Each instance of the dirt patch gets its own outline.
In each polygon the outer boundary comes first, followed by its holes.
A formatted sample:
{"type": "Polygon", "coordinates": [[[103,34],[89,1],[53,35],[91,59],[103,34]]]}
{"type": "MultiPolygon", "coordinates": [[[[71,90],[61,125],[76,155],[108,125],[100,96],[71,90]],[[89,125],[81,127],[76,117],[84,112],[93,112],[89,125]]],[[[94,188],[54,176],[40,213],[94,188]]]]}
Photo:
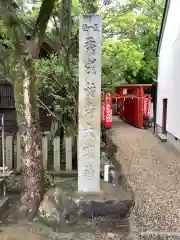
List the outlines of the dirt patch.
{"type": "Polygon", "coordinates": [[[108,240],[112,239],[117,240],[122,239],[128,235],[129,229],[129,224],[128,219],[107,221],[107,219],[92,219],[88,221],[84,221],[82,220],[75,225],[70,226],[66,225],[61,226],[61,228],[56,229],[46,226],[36,219],[32,222],[28,222],[27,220],[18,219],[15,217],[16,209],[16,205],[19,202],[14,202],[14,206],[12,205],[9,212],[4,218],[0,225],[0,239],[5,240],[25,240],[23,239],[30,240],[52,240],[50,239],[59,240],[70,240],[68,239],[75,240],[108,240]]]}
{"type": "Polygon", "coordinates": [[[45,225],[37,219],[31,222],[27,221],[28,220],[18,218],[17,213],[16,215],[19,204],[20,194],[12,194],[10,200],[10,207],[8,211],[4,215],[0,224],[0,239],[5,240],[47,240],[45,239],[64,240],[68,239],[75,240],[107,240],[111,239],[118,240],[123,238],[128,235],[129,229],[129,219],[122,219],[108,220],[104,218],[98,218],[100,219],[94,218],[89,220],[85,220],[81,219],[77,224],[73,225],[64,225],[57,229],[57,228],[53,227],[49,227],[45,225]]]}

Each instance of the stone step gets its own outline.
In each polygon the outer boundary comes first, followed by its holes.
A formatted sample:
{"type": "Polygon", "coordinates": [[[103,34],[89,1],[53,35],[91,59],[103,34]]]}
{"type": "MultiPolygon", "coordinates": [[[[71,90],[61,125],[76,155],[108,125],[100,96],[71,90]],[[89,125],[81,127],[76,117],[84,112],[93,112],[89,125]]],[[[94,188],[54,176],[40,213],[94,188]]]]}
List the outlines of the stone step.
{"type": "Polygon", "coordinates": [[[162,143],[167,142],[167,136],[164,134],[157,134],[158,137],[162,143]]]}

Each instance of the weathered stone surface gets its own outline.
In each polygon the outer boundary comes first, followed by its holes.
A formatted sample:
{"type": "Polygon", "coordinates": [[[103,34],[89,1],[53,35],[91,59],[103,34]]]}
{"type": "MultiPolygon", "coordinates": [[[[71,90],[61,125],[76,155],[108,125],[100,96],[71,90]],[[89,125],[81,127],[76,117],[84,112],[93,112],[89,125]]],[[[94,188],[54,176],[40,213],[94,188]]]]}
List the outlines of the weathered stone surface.
{"type": "Polygon", "coordinates": [[[79,112],[78,121],[78,185],[78,191],[83,192],[95,192],[99,193],[100,189],[99,177],[100,175],[100,137],[99,139],[100,133],[101,99],[101,53],[102,23],[101,16],[94,14],[88,14],[80,16],[79,21],[79,67],[79,103],[78,108],[79,112]],[[93,87],[90,92],[86,89],[89,84],[94,86],[93,87]],[[93,39],[94,46],[89,48],[89,44],[92,45],[92,43],[88,39],[93,39]],[[93,151],[93,155],[89,154],[85,154],[84,155],[85,151],[93,151]],[[92,63],[90,60],[92,56],[96,61],[92,63]],[[87,29],[83,29],[85,25],[87,29]]]}
{"type": "Polygon", "coordinates": [[[158,137],[162,143],[167,142],[167,136],[164,134],[157,134],[158,137]]]}
{"type": "Polygon", "coordinates": [[[100,194],[81,194],[77,192],[77,179],[65,182],[60,182],[53,188],[48,191],[44,197],[39,209],[39,216],[46,224],[51,225],[60,225],[66,222],[70,224],[76,223],[80,217],[90,218],[95,217],[120,218],[124,218],[129,212],[133,202],[132,196],[124,191],[120,186],[114,186],[101,180],[101,190],[100,194]]]}
{"type": "Polygon", "coordinates": [[[44,198],[39,208],[39,217],[43,219],[48,225],[51,224],[57,223],[56,224],[60,223],[60,211],[59,213],[58,208],[56,204],[51,198],[48,193],[44,198]]]}
{"type": "Polygon", "coordinates": [[[53,226],[65,223],[65,221],[73,221],[74,219],[72,220],[73,216],[75,219],[77,212],[78,214],[78,209],[76,204],[73,200],[72,197],[72,193],[70,189],[67,189],[67,191],[63,190],[61,184],[57,186],[48,190],[39,208],[39,215],[40,219],[44,222],[49,225],[53,225],[53,226]]]}
{"type": "Polygon", "coordinates": [[[79,204],[81,207],[82,215],[87,218],[96,217],[118,218],[124,218],[128,213],[132,205],[133,201],[133,199],[131,195],[127,193],[119,186],[112,186],[114,185],[108,183],[101,180],[101,190],[100,194],[88,194],[84,195],[78,194],[79,198],[79,204]]]}

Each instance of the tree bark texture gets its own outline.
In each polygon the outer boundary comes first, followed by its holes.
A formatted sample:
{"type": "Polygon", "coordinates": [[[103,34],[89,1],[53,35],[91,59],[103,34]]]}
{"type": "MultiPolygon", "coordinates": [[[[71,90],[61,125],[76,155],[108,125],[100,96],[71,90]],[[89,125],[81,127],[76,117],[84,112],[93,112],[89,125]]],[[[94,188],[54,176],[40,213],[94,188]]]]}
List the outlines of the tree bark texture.
{"type": "Polygon", "coordinates": [[[63,44],[67,51],[68,51],[69,46],[71,38],[72,23],[71,14],[72,4],[72,0],[62,0],[61,5],[60,13],[61,11],[60,18],[60,31],[61,37],[63,41],[63,44]]]}
{"type": "MultiPolygon", "coordinates": [[[[43,171],[42,154],[42,138],[40,130],[40,124],[39,111],[37,103],[37,97],[35,84],[34,73],[31,54],[26,51],[21,51],[17,54],[16,67],[16,73],[18,73],[15,80],[13,81],[14,89],[15,102],[17,114],[17,120],[19,128],[20,138],[20,142],[22,162],[22,185],[21,204],[20,211],[29,215],[33,217],[36,213],[43,196],[44,192],[44,175],[43,171]]],[[[23,43],[23,47],[25,46],[23,43]]]]}
{"type": "Polygon", "coordinates": [[[40,46],[44,38],[48,22],[54,8],[55,0],[43,0],[39,12],[30,41],[28,41],[26,36],[27,30],[19,13],[19,7],[18,11],[11,2],[15,1],[0,0],[0,4],[1,20],[7,28],[12,36],[14,58],[10,67],[13,74],[12,78],[14,91],[15,103],[20,136],[20,145],[21,151],[23,179],[22,180],[21,210],[32,215],[36,212],[42,199],[44,191],[44,179],[42,159],[42,139],[40,129],[40,124],[39,113],[35,83],[35,72],[33,66],[33,59],[38,57],[40,46]]]}

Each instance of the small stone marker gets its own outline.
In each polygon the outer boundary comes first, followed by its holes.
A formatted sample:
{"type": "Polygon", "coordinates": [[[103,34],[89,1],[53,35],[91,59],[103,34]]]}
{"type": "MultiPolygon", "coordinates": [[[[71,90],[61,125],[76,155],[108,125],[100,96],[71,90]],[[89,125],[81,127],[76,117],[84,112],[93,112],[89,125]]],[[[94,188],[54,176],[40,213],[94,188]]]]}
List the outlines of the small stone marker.
{"type": "Polygon", "coordinates": [[[93,14],[88,14],[80,16],[79,55],[79,120],[78,143],[78,191],[88,193],[100,193],[100,124],[101,102],[101,34],[102,28],[101,17],[97,15],[93,14]]]}

